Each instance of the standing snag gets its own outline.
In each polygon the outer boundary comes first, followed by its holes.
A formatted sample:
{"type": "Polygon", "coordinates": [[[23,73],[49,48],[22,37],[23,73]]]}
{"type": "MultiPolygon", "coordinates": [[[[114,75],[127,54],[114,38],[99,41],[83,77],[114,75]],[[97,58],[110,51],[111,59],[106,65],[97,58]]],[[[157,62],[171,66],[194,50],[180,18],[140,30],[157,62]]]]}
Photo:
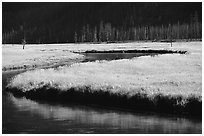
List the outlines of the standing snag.
{"type": "Polygon", "coordinates": [[[23,50],[25,48],[26,40],[24,39],[22,40],[23,50]]]}

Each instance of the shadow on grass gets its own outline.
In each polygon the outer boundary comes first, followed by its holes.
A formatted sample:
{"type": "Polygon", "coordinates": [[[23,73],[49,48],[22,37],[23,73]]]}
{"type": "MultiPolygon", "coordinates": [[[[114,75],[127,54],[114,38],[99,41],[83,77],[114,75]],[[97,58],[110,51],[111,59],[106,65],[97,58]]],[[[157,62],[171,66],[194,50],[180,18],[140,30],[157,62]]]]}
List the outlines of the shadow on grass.
{"type": "Polygon", "coordinates": [[[133,111],[146,111],[164,113],[171,114],[184,115],[188,115],[200,118],[202,117],[202,101],[201,101],[197,98],[193,96],[185,100],[185,103],[182,104],[183,99],[182,96],[173,97],[171,96],[164,96],[161,94],[159,94],[153,98],[150,98],[146,96],[148,95],[138,93],[133,96],[130,97],[130,96],[113,93],[107,91],[99,90],[92,90],[88,87],[86,87],[82,90],[78,90],[74,88],[72,88],[66,91],[62,91],[57,89],[49,88],[45,86],[43,88],[30,90],[31,91],[23,92],[22,91],[15,88],[6,88],[6,91],[13,93],[14,96],[19,97],[25,97],[29,99],[36,100],[43,100],[54,102],[58,102],[67,103],[71,102],[83,104],[98,105],[102,106],[119,108],[126,109],[133,111]]]}

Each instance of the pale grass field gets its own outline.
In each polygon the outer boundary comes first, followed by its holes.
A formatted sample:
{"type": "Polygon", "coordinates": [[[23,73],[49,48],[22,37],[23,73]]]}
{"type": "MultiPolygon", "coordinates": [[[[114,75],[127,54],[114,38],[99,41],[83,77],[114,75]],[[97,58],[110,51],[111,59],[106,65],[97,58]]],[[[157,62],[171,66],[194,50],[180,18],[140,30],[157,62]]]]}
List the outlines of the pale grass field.
{"type": "Polygon", "coordinates": [[[201,42],[181,42],[173,43],[173,47],[170,47],[170,43],[162,43],[142,42],[135,42],[131,43],[127,43],[107,44],[43,44],[37,45],[33,44],[28,44],[26,45],[24,50],[22,49],[22,45],[9,45],[7,44],[2,46],[2,68],[4,71],[9,70],[15,69],[30,68],[34,67],[34,68],[43,66],[47,66],[55,64],[62,64],[69,61],[79,59],[83,59],[83,55],[75,54],[71,52],[75,52],[73,51],[82,52],[88,50],[108,51],[109,50],[129,50],[133,49],[142,50],[150,50],[148,49],[155,50],[186,50],[191,52],[192,53],[201,53],[201,46],[199,47],[195,47],[194,45],[198,46],[201,45],[201,42]]]}
{"type": "MultiPolygon", "coordinates": [[[[153,57],[147,56],[136,58],[129,60],[125,59],[121,60],[107,61],[100,61],[84,63],[76,63],[68,67],[60,67],[57,69],[49,68],[51,69],[40,69],[26,72],[16,76],[7,87],[12,88],[17,88],[24,92],[41,88],[45,86],[58,89],[65,92],[71,88],[74,88],[79,91],[83,91],[83,88],[89,87],[91,91],[96,91],[100,90],[107,91],[113,94],[121,94],[130,97],[138,93],[147,95],[150,99],[157,95],[172,97],[182,96],[182,101],[178,104],[183,104],[189,97],[194,97],[200,101],[202,101],[202,42],[178,42],[173,44],[173,47],[166,43],[133,43],[115,44],[93,45],[86,44],[74,45],[74,44],[58,46],[52,45],[47,49],[48,45],[43,46],[47,51],[54,47],[58,50],[67,50],[71,51],[100,50],[134,49],[150,49],[155,50],[159,49],[174,50],[185,50],[189,52],[186,54],[170,54],[160,55],[153,57]]],[[[7,50],[11,50],[12,46],[7,48],[3,47],[3,65],[5,60],[4,52],[7,50]]],[[[32,47],[39,51],[43,47],[32,47]]],[[[73,54],[69,52],[67,55],[73,54]]],[[[34,56],[30,56],[31,59],[34,56]]],[[[9,65],[8,61],[6,65],[9,65]]],[[[15,59],[14,55],[12,58],[15,59]]],[[[31,52],[34,51],[30,49],[31,52]]]]}
{"type": "Polygon", "coordinates": [[[56,64],[61,64],[69,62],[73,61],[71,60],[82,59],[83,57],[83,55],[75,54],[70,52],[64,51],[63,52],[64,49],[57,46],[38,45],[26,45],[25,49],[23,50],[21,45],[3,45],[2,48],[2,69],[3,71],[15,69],[24,69],[40,67],[47,66],[52,66],[56,64]]]}

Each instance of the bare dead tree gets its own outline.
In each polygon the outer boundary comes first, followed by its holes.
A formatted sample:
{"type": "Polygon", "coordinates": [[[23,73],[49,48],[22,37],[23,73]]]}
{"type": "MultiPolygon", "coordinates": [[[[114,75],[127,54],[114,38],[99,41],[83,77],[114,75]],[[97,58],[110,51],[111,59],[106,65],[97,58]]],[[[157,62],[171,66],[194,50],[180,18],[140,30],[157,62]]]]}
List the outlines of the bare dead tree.
{"type": "Polygon", "coordinates": [[[173,34],[172,29],[172,25],[170,25],[170,36],[171,48],[172,46],[172,39],[173,35],[172,32],[173,34]]]}
{"type": "Polygon", "coordinates": [[[26,42],[25,38],[22,40],[23,50],[25,47],[26,42]]]}

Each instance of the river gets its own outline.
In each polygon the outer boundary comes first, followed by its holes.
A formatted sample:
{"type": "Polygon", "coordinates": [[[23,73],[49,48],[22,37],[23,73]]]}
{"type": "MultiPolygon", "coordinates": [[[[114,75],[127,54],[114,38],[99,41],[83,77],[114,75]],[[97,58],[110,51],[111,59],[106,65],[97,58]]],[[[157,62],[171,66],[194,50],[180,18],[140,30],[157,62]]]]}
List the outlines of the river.
{"type": "Polygon", "coordinates": [[[14,71],[12,72],[4,72],[2,75],[2,85],[3,90],[2,97],[2,130],[3,134],[14,133],[44,134],[53,133],[96,133],[100,134],[105,133],[105,134],[116,133],[168,133],[202,133],[202,123],[201,119],[197,119],[186,117],[180,116],[164,115],[156,113],[133,113],[128,111],[114,110],[109,109],[102,107],[95,107],[76,104],[68,104],[64,105],[57,103],[52,103],[37,101],[30,100],[25,98],[16,98],[11,94],[5,91],[5,87],[9,79],[15,75],[25,71],[14,71]]]}
{"type": "MultiPolygon", "coordinates": [[[[65,105],[58,103],[52,103],[44,101],[35,101],[24,98],[16,98],[11,94],[5,91],[5,87],[10,79],[14,76],[18,74],[27,71],[25,70],[20,70],[16,71],[4,72],[2,74],[2,131],[4,134],[13,133],[27,133],[31,134],[68,133],[95,133],[99,134],[122,133],[138,133],[142,134],[149,133],[149,134],[158,133],[202,133],[202,120],[189,117],[168,115],[156,113],[136,113],[128,111],[123,110],[113,109],[97,106],[90,106],[70,103],[65,105]]],[[[146,54],[139,53],[135,54],[129,53],[108,53],[86,53],[86,58],[83,62],[99,60],[132,59],[130,58],[149,55],[154,56],[158,54],[146,54]]]]}

